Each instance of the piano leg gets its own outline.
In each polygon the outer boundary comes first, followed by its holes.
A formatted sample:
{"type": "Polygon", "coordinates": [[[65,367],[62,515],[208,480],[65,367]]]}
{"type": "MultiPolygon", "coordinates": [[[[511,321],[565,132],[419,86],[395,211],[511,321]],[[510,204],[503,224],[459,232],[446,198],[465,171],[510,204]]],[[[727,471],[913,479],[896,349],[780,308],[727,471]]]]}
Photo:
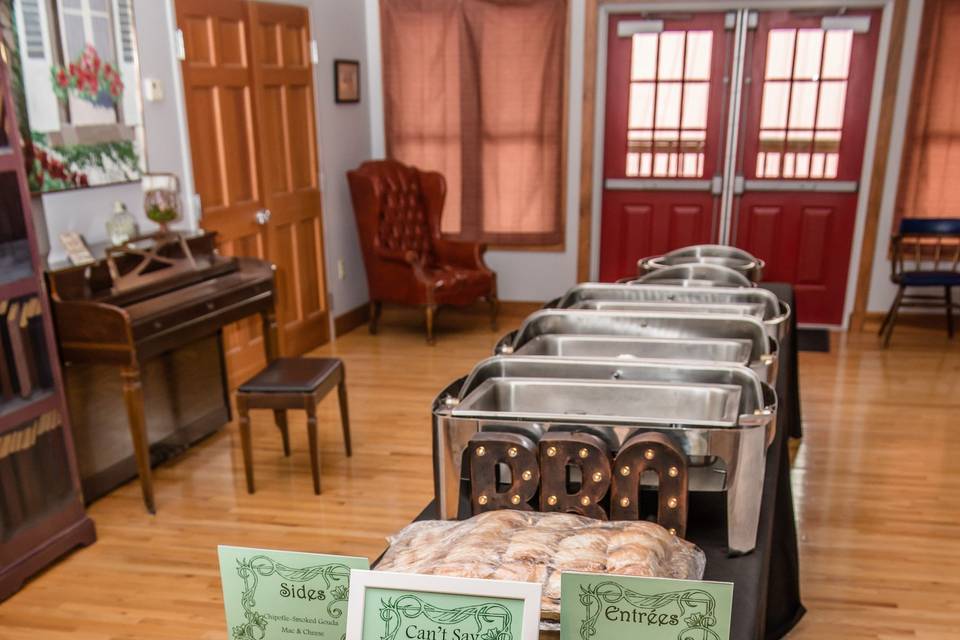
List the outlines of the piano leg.
{"type": "Polygon", "coordinates": [[[148,512],[152,514],[156,513],[150,461],[149,443],[146,429],[144,401],[139,367],[135,365],[121,369],[124,397],[128,418],[144,503],[148,512]]]}
{"type": "Polygon", "coordinates": [[[279,355],[278,342],[278,329],[275,309],[272,308],[267,311],[261,312],[262,328],[264,347],[266,359],[268,364],[274,360],[279,355]]]}

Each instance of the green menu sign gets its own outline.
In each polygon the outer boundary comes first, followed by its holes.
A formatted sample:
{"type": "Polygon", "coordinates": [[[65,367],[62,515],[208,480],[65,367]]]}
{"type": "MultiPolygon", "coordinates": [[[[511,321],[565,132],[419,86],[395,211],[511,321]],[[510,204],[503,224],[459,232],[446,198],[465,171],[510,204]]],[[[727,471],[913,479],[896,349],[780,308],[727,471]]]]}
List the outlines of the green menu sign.
{"type": "Polygon", "coordinates": [[[728,583],[577,573],[563,573],[561,577],[561,640],[637,640],[680,640],[691,638],[702,640],[729,640],[730,632],[733,584],[728,583]]]}
{"type": "Polygon", "coordinates": [[[540,584],[381,572],[357,571],[352,577],[346,640],[538,640],[540,584]]]}
{"type": "Polygon", "coordinates": [[[350,557],[223,546],[219,546],[218,551],[226,618],[232,640],[304,640],[309,637],[324,640],[342,640],[345,634],[347,606],[351,569],[368,569],[369,563],[366,558],[350,557]]]}
{"type": "Polygon", "coordinates": [[[371,588],[366,591],[367,604],[363,617],[364,628],[374,633],[364,634],[368,637],[386,640],[498,640],[502,638],[520,639],[523,614],[523,601],[514,599],[419,592],[412,593],[390,589],[371,588]]]}

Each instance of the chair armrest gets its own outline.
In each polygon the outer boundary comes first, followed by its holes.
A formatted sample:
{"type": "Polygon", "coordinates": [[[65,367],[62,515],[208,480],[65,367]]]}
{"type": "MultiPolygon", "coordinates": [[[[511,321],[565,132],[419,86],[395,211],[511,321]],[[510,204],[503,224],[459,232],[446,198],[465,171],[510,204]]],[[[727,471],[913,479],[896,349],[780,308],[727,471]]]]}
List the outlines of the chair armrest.
{"type": "Polygon", "coordinates": [[[392,263],[398,263],[410,268],[413,272],[415,279],[428,288],[433,285],[433,280],[427,276],[422,260],[414,251],[410,250],[403,251],[399,250],[388,250],[381,247],[378,242],[375,242],[375,247],[376,253],[379,258],[392,263]]]}
{"type": "Polygon", "coordinates": [[[455,266],[490,272],[482,257],[487,249],[484,244],[441,239],[435,239],[433,243],[435,252],[440,263],[455,266]]]}

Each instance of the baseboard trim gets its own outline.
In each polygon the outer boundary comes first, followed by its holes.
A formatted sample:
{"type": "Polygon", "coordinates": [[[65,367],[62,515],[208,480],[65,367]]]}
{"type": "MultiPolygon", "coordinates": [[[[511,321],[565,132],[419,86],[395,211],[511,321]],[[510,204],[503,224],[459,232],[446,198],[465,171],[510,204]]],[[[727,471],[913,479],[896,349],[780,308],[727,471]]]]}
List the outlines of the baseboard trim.
{"type": "Polygon", "coordinates": [[[364,303],[334,318],[334,327],[335,335],[339,337],[368,322],[370,318],[370,308],[369,303],[364,303]]]}

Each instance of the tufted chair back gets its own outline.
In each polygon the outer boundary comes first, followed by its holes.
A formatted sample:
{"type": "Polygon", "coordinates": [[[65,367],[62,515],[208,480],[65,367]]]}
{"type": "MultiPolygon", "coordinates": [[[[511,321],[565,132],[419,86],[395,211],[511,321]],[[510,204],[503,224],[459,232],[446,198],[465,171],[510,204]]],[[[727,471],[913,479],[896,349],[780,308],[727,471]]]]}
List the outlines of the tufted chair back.
{"type": "Polygon", "coordinates": [[[432,232],[430,214],[431,206],[421,178],[424,173],[415,168],[390,160],[367,162],[351,174],[351,185],[360,184],[365,186],[367,203],[356,211],[361,232],[361,242],[370,245],[368,249],[374,253],[384,253],[398,257],[406,257],[411,251],[422,265],[434,264],[435,258],[432,242],[432,232]]]}

